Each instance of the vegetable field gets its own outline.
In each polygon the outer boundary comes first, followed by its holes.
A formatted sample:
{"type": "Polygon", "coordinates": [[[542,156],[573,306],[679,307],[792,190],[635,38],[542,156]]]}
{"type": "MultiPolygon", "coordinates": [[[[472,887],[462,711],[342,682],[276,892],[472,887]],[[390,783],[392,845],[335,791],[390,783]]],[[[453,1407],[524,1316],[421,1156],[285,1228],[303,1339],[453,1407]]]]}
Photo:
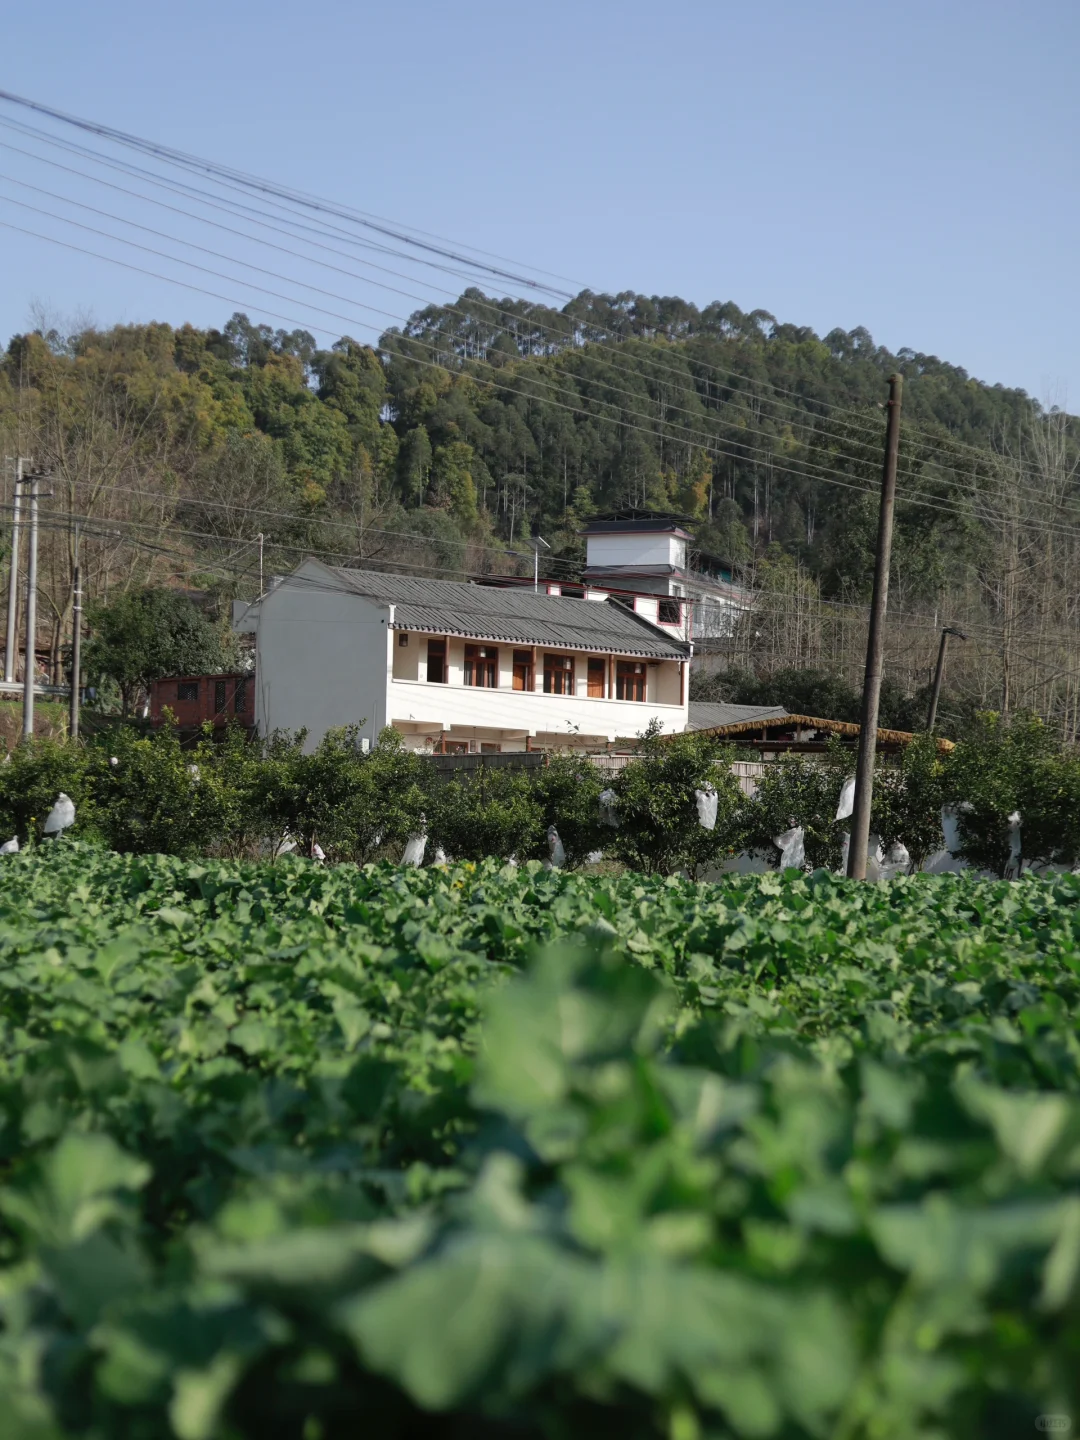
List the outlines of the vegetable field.
{"type": "Polygon", "coordinates": [[[824,872],[741,877],[716,886],[627,874],[613,880],[492,862],[441,869],[323,869],[298,859],[263,865],[126,856],[64,842],[4,861],[0,876],[0,1402],[4,1440],[335,1440],[346,1437],[664,1437],[1000,1437],[1035,1434],[1039,1416],[1080,1416],[1080,878],[986,882],[967,876],[915,877],[863,888],[824,872]]]}

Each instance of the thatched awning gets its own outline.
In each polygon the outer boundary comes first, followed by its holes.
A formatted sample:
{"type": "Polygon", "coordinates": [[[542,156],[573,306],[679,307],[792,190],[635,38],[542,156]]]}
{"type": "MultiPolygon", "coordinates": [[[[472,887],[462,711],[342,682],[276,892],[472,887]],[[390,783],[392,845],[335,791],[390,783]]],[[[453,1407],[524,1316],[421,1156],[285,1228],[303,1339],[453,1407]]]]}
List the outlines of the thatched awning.
{"type": "MultiPolygon", "coordinates": [[[[742,720],[734,723],[696,730],[694,733],[720,739],[753,734],[767,740],[769,731],[815,730],[852,738],[859,737],[861,727],[855,723],[789,713],[779,717],[742,720]]],[[[902,748],[913,742],[914,733],[889,729],[878,728],[877,741],[880,746],[891,748],[902,748]]],[[[952,741],[938,737],[937,745],[940,752],[945,753],[955,748],[952,741]]],[[[772,738],[769,748],[775,748],[779,742],[772,738]]]]}

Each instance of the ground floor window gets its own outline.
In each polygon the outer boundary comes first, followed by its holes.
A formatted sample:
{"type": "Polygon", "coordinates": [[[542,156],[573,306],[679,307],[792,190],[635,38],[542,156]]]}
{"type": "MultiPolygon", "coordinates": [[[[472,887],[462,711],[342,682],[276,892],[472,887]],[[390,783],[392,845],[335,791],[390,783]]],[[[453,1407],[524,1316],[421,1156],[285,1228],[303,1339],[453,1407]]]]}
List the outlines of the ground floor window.
{"type": "Polygon", "coordinates": [[[642,662],[618,661],[616,668],[616,694],[618,699],[640,702],[644,702],[646,697],[646,665],[642,662]]]}

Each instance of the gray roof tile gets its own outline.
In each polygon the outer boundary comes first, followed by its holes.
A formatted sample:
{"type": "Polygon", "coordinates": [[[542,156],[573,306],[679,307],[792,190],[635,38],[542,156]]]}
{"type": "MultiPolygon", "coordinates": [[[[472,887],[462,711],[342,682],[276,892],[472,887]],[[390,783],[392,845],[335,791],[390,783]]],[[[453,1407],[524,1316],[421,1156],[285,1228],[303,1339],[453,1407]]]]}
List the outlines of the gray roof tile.
{"type": "Polygon", "coordinates": [[[688,730],[699,730],[760,720],[772,720],[782,718],[788,713],[782,706],[741,705],[723,702],[689,701],[689,711],[688,730]]]}
{"type": "Polygon", "coordinates": [[[620,605],[605,601],[588,601],[509,588],[487,587],[466,582],[434,580],[362,570],[332,568],[333,575],[358,594],[395,607],[394,628],[459,635],[466,637],[511,643],[594,650],[653,658],[687,659],[690,648],[620,605]]]}

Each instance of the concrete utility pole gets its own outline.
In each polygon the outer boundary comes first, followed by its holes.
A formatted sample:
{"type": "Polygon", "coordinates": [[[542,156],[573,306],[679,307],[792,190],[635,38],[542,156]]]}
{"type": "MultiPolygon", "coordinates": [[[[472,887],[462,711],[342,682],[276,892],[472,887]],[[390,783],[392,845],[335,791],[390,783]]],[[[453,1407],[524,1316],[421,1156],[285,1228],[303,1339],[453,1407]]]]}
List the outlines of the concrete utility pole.
{"type": "Polygon", "coordinates": [[[18,636],[18,579],[20,536],[21,482],[24,462],[21,456],[15,459],[15,476],[11,552],[11,566],[9,580],[4,679],[8,683],[13,683],[15,679],[18,636]]]}
{"type": "Polygon", "coordinates": [[[23,739],[32,737],[34,729],[34,687],[36,676],[36,623],[38,536],[38,476],[33,474],[26,478],[30,487],[30,529],[27,580],[25,660],[23,719],[23,739]]]}
{"type": "Polygon", "coordinates": [[[531,543],[534,549],[534,593],[538,591],[538,579],[539,555],[541,547],[545,550],[550,551],[551,547],[543,538],[538,535],[532,538],[531,543]]]}
{"type": "Polygon", "coordinates": [[[69,739],[76,740],[79,735],[81,691],[80,687],[81,665],[81,628],[82,604],[81,577],[79,561],[79,530],[76,524],[75,531],[75,549],[73,571],[73,614],[71,683],[69,705],[69,739]]]}
{"type": "Polygon", "coordinates": [[[856,776],[847,868],[848,878],[865,879],[866,875],[880,691],[883,666],[884,625],[887,605],[896,484],[903,378],[895,373],[889,380],[890,390],[875,569],[868,635],[856,776]]]}
{"type": "Polygon", "coordinates": [[[935,727],[938,706],[943,677],[948,640],[951,635],[966,641],[967,636],[961,631],[953,627],[942,627],[940,644],[927,721],[927,732],[932,733],[935,727]]]}

